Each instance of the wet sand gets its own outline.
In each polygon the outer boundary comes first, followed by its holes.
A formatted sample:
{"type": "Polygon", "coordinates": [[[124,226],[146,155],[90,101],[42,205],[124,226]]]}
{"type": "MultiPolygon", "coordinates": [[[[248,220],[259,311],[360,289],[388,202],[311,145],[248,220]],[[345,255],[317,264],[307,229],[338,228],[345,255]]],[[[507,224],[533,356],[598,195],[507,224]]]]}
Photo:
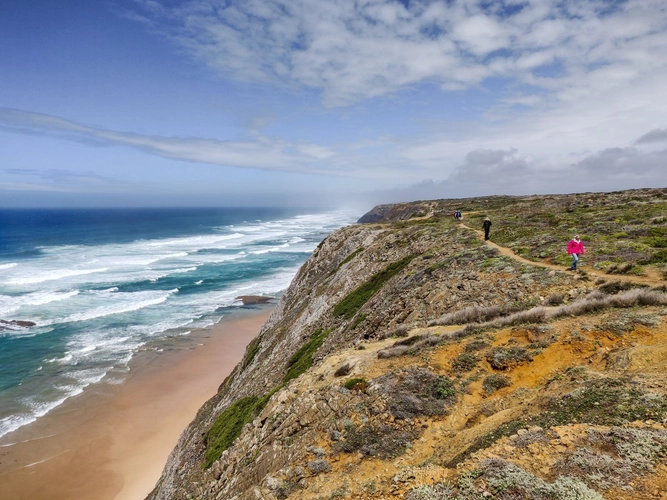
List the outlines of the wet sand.
{"type": "Polygon", "coordinates": [[[225,319],[206,330],[194,332],[188,342],[177,343],[178,347],[161,353],[149,351],[137,355],[127,380],[118,385],[98,384],[66,402],[35,422],[3,437],[0,441],[0,500],[141,500],[151,491],[181,433],[192,420],[203,403],[215,394],[219,385],[242,358],[246,346],[258,333],[274,306],[264,306],[237,319],[225,319]]]}

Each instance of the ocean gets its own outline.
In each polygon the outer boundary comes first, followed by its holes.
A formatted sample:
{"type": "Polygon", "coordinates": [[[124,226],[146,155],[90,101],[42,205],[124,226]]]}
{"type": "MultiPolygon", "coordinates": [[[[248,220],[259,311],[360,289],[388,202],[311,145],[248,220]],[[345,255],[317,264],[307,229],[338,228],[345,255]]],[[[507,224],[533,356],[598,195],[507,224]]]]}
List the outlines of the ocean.
{"type": "Polygon", "coordinates": [[[35,326],[23,327],[0,323],[0,437],[30,423],[94,383],[121,383],[127,376],[131,360],[142,350],[152,349],[158,352],[175,339],[187,339],[193,330],[204,328],[244,310],[238,295],[260,295],[279,297],[318,244],[333,230],[354,222],[358,216],[350,213],[255,208],[0,210],[0,320],[35,322],[35,326]]]}

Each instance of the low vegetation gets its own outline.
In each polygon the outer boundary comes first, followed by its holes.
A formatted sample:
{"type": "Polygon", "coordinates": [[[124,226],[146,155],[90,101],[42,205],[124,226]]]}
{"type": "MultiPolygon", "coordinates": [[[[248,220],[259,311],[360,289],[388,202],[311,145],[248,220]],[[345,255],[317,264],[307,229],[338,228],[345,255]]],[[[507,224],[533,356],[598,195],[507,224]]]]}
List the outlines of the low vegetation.
{"type": "Polygon", "coordinates": [[[348,380],[343,384],[346,389],[351,390],[355,390],[365,392],[368,386],[368,384],[364,378],[353,378],[348,380]]]}
{"type": "Polygon", "coordinates": [[[514,368],[520,364],[532,361],[532,357],[528,351],[525,348],[514,346],[508,347],[497,347],[492,349],[487,353],[486,358],[487,361],[494,370],[506,370],[514,368]]]}
{"type": "Polygon", "coordinates": [[[344,439],[335,445],[335,450],[349,453],[358,452],[363,456],[376,457],[382,459],[391,459],[403,453],[410,444],[419,435],[414,429],[407,427],[401,427],[391,426],[387,424],[369,424],[361,427],[351,426],[346,431],[344,439]]]}
{"type": "Polygon", "coordinates": [[[370,280],[353,291],[340,301],[334,308],[333,313],[334,317],[338,317],[342,316],[347,320],[352,319],[362,306],[390,279],[401,271],[413,260],[415,256],[408,256],[398,261],[391,264],[386,268],[373,276],[370,280]]]}
{"type": "Polygon", "coordinates": [[[313,355],[322,345],[332,330],[326,329],[318,328],[312,335],[308,342],[301,347],[291,358],[288,365],[288,370],[283,380],[285,384],[291,380],[296,378],[307,371],[313,364],[313,355]]]}
{"type": "MultiPolygon", "coordinates": [[[[664,196],[664,190],[654,189],[600,194],[583,194],[568,196],[547,196],[523,199],[496,205],[488,215],[493,219],[491,241],[516,250],[525,249],[520,255],[531,260],[559,264],[565,266],[569,264],[566,252],[566,244],[574,234],[580,234],[585,244],[596,250],[585,254],[583,264],[592,266],[606,262],[608,266],[616,266],[610,271],[619,274],[634,274],[643,265],[659,265],[667,261],[666,241],[667,225],[667,201],[664,196]]],[[[466,218],[466,224],[480,229],[488,208],[479,199],[470,201],[470,210],[481,211],[466,218]]]]}
{"type": "Polygon", "coordinates": [[[206,436],[206,450],[204,467],[209,467],[214,462],[219,459],[223,451],[229,448],[240,434],[242,429],[245,424],[252,420],[253,416],[263,408],[262,403],[262,398],[254,396],[249,396],[238,400],[232,404],[220,414],[209,431],[206,436]]]}
{"type": "Polygon", "coordinates": [[[478,365],[476,364],[480,361],[479,357],[469,352],[464,352],[452,360],[451,364],[453,372],[460,373],[464,373],[470,371],[478,365]]]}
{"type": "Polygon", "coordinates": [[[554,398],[545,398],[538,403],[536,413],[523,419],[513,420],[503,424],[493,431],[477,439],[463,452],[448,462],[447,466],[452,468],[476,451],[489,447],[500,438],[516,434],[518,430],[533,427],[548,429],[556,426],[581,423],[599,425],[618,426],[637,421],[661,421],[667,417],[667,399],[634,388],[630,380],[604,378],[600,379],[580,382],[578,387],[562,396],[554,398]]]}
{"type": "Polygon", "coordinates": [[[511,386],[511,380],[509,377],[499,374],[491,374],[486,376],[483,382],[482,386],[485,393],[490,394],[502,388],[511,386]]]}
{"type": "Polygon", "coordinates": [[[388,358],[406,355],[414,355],[426,348],[435,346],[443,342],[443,338],[439,336],[429,333],[421,335],[414,335],[398,341],[391,346],[378,351],[378,358],[388,358]]]}
{"type": "Polygon", "coordinates": [[[405,371],[397,372],[389,372],[378,378],[374,382],[388,399],[387,409],[396,419],[407,419],[423,415],[430,416],[446,414],[451,407],[457,402],[457,392],[452,380],[442,375],[437,375],[426,369],[414,367],[405,371]]]}
{"type": "Polygon", "coordinates": [[[453,485],[440,483],[435,485],[426,485],[413,490],[406,496],[406,500],[476,500],[482,498],[488,498],[494,500],[515,500],[520,499],[543,500],[604,500],[604,497],[575,477],[559,476],[552,484],[524,470],[512,462],[499,459],[488,459],[483,461],[478,469],[460,475],[457,482],[453,485]]]}

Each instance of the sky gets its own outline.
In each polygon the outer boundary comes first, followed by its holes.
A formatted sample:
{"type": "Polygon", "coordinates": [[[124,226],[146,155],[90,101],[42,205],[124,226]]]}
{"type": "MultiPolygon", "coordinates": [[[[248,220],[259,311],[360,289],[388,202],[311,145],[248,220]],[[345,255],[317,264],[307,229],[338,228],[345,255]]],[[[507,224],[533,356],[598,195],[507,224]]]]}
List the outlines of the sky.
{"type": "Polygon", "coordinates": [[[357,206],[370,209],[375,203],[502,194],[546,194],[667,186],[667,3],[662,0],[536,0],[467,1],[449,0],[66,0],[0,0],[0,207],[149,206],[357,206]]]}

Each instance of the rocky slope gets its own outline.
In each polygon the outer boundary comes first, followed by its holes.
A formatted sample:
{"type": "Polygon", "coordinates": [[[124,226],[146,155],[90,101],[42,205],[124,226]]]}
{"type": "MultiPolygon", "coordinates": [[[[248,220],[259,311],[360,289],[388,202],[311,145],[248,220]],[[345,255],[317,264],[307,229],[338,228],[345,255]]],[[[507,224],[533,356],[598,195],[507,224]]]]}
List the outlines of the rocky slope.
{"type": "Polygon", "coordinates": [[[370,223],[345,227],[326,238],[299,272],[242,361],[183,433],[150,499],[398,498],[419,499],[527,498],[620,499],[667,498],[667,295],[664,284],[667,241],[667,189],[539,197],[497,197],[419,202],[377,207],[361,219],[370,223]],[[569,273],[563,247],[576,231],[588,246],[580,272],[569,273]],[[485,243],[477,230],[486,215],[492,218],[491,242],[485,243]],[[456,208],[463,211],[464,219],[456,222],[450,215],[456,208]]]}

